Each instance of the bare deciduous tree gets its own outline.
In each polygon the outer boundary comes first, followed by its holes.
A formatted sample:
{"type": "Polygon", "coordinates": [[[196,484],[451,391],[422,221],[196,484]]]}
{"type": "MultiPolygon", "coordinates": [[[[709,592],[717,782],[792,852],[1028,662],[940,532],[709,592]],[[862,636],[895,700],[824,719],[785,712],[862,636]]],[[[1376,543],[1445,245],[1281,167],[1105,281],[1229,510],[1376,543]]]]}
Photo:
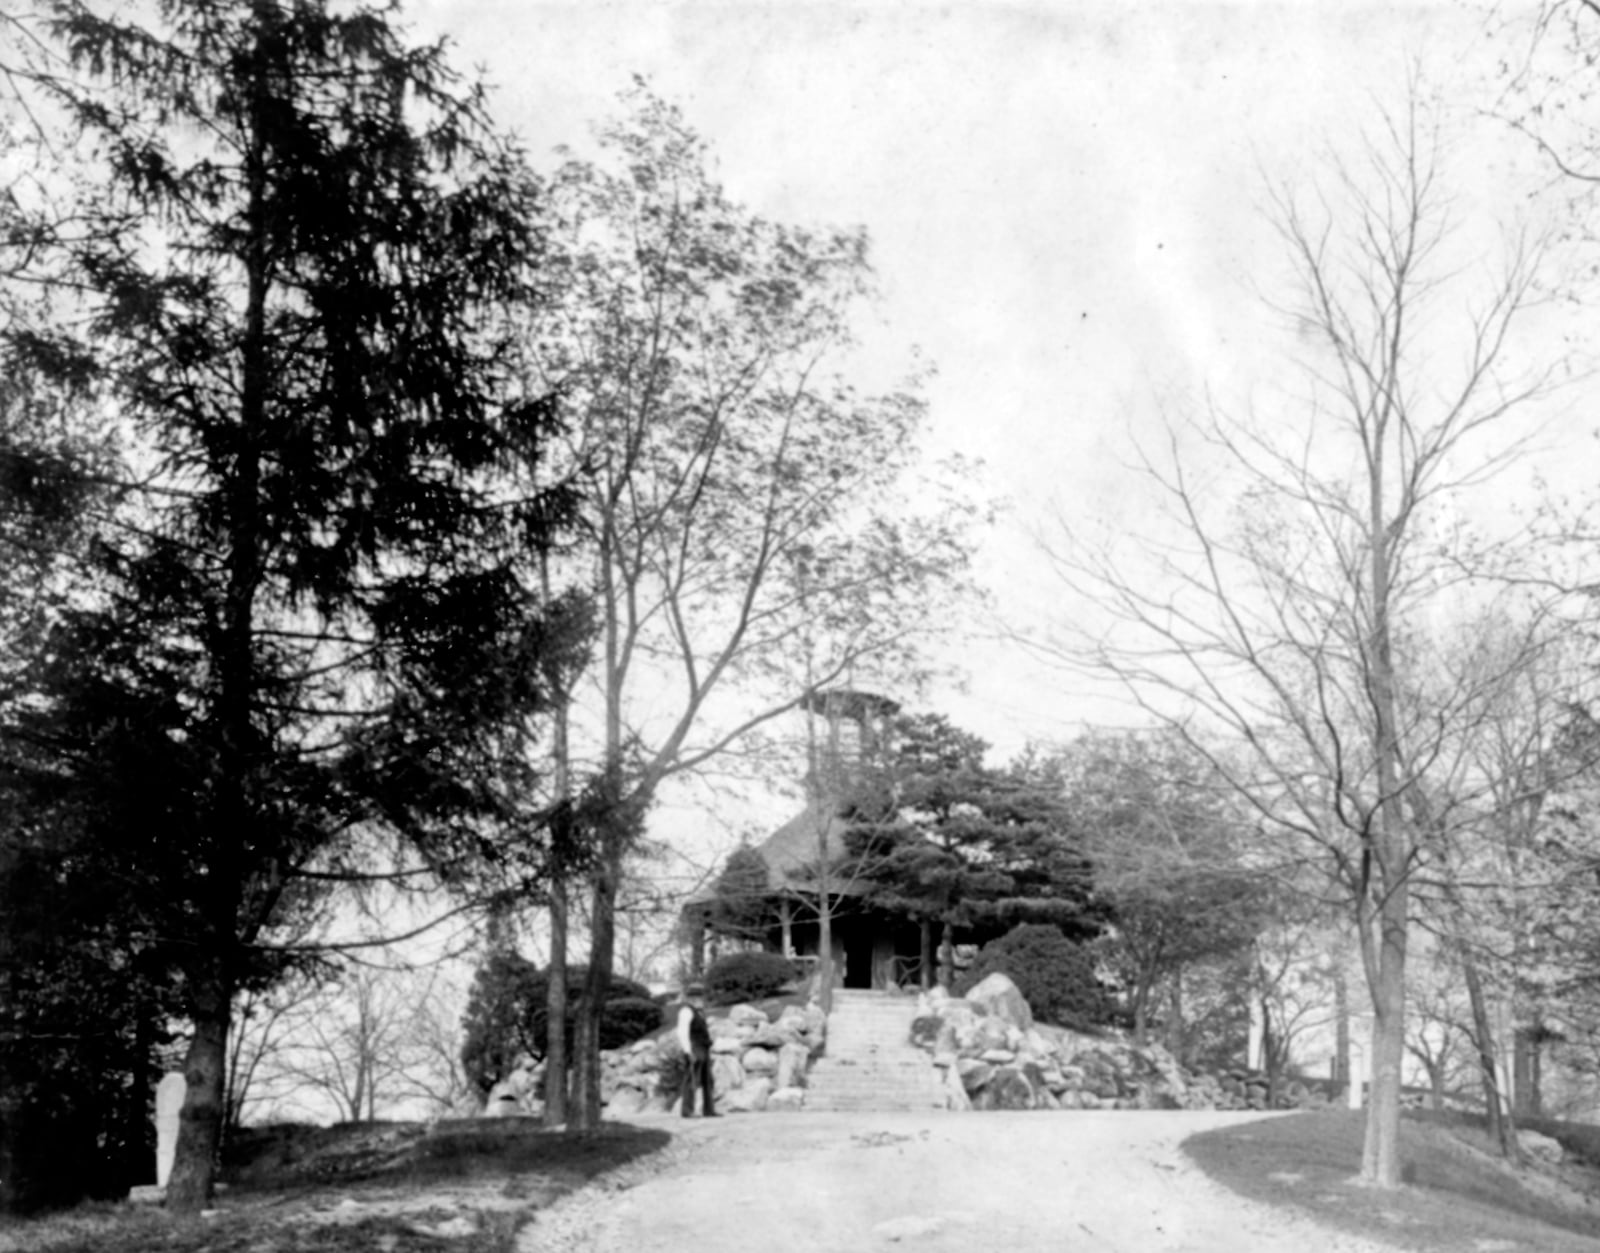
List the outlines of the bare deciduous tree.
{"type": "Polygon", "coordinates": [[[851,350],[850,317],[872,293],[865,237],[857,230],[808,230],[765,220],[730,201],[713,176],[705,145],[674,108],[640,89],[632,117],[603,131],[604,164],[571,160],[548,185],[558,224],[546,268],[559,295],[529,334],[536,363],[530,389],[559,394],[571,430],[570,459],[590,476],[580,520],[586,539],[562,574],[594,588],[597,625],[594,663],[573,690],[571,763],[590,777],[580,805],[596,854],[588,873],[590,944],[587,993],[579,1005],[569,1126],[593,1129],[600,1114],[598,1012],[615,963],[617,908],[626,860],[664,783],[716,761],[802,701],[798,659],[803,628],[817,661],[809,679],[821,687],[860,670],[904,671],[969,563],[971,499],[929,480],[913,496],[905,490],[926,412],[918,380],[884,395],[864,396],[839,373],[851,350]]]}
{"type": "Polygon", "coordinates": [[[1511,337],[1536,299],[1537,244],[1513,237],[1499,278],[1477,286],[1482,267],[1463,264],[1462,250],[1472,246],[1453,217],[1440,140],[1414,105],[1367,140],[1359,163],[1333,159],[1330,178],[1307,195],[1284,190],[1273,197],[1274,220],[1293,264],[1293,298],[1278,307],[1298,333],[1297,370],[1304,384],[1269,421],[1236,417],[1213,408],[1171,429],[1165,455],[1145,457],[1142,468],[1167,505],[1174,535],[1147,539],[1131,560],[1115,543],[1091,544],[1069,531],[1045,546],[1066,585],[1098,606],[1110,623],[1080,624],[1034,642],[1062,662],[1117,681],[1150,715],[1179,730],[1298,855],[1320,861],[1351,912],[1374,1009],[1374,1074],[1361,1176],[1384,1188],[1399,1184],[1398,1126],[1404,1041],[1405,975],[1413,880],[1427,843],[1413,806],[1477,710],[1468,691],[1434,690],[1435,700],[1409,700],[1431,626],[1440,614],[1495,594],[1483,575],[1510,558],[1510,546],[1476,545],[1455,512],[1469,489],[1482,485],[1522,448],[1524,411],[1548,391],[1550,374],[1513,368],[1511,337]],[[1193,468],[1196,453],[1242,486],[1234,513],[1220,520],[1211,513],[1218,486],[1193,468]]]}

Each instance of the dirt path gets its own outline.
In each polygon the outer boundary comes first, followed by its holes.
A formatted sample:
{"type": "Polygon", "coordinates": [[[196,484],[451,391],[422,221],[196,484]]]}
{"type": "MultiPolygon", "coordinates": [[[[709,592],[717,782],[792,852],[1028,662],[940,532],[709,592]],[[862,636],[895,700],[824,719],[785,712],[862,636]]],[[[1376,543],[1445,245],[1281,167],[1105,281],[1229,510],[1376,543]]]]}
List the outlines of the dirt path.
{"type": "Polygon", "coordinates": [[[674,1124],[681,1137],[665,1170],[635,1187],[574,1200],[577,1210],[532,1224],[519,1241],[520,1253],[577,1248],[594,1253],[848,1253],[908,1246],[920,1253],[1077,1253],[1390,1253],[1388,1247],[1339,1234],[1244,1200],[1207,1180],[1176,1147],[1186,1136],[1211,1127],[1260,1118],[1260,1114],[1084,1112],[1053,1114],[816,1114],[739,1116],[674,1124]]]}

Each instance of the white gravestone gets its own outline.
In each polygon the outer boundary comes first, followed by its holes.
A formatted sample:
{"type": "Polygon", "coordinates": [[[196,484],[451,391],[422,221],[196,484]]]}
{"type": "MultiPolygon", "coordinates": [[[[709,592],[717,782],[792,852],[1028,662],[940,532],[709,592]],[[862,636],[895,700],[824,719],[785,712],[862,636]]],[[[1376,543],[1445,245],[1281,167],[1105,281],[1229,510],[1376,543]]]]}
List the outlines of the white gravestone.
{"type": "Polygon", "coordinates": [[[165,1188],[173,1167],[179,1127],[179,1114],[186,1095],[186,1080],[182,1073],[170,1072],[161,1079],[156,1092],[157,1173],[157,1186],[165,1188]]]}

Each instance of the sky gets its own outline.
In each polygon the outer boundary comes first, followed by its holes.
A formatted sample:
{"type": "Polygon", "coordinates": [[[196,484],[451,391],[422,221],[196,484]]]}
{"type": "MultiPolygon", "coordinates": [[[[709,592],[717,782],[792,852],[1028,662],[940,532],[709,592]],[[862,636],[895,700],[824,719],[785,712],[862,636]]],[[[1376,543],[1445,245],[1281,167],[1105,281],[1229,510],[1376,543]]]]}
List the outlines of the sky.
{"type": "MultiPolygon", "coordinates": [[[[538,3],[531,0],[412,0],[404,12],[420,34],[449,36],[462,66],[480,66],[496,88],[494,111],[540,161],[559,144],[583,145],[590,122],[617,112],[616,96],[641,74],[709,140],[730,194],[764,215],[799,223],[865,224],[884,297],[874,320],[862,323],[864,372],[893,378],[916,346],[933,362],[931,447],[983,457],[987,492],[1007,508],[982,561],[1003,620],[1074,611],[1029,537],[1056,515],[1079,525],[1114,518],[1138,501],[1126,468],[1136,442],[1157,431],[1164,411],[1200,396],[1248,396],[1283,328],[1261,301],[1282,266],[1282,247],[1262,212],[1270,187],[1301,184],[1326,152],[1378,120],[1377,105],[1402,100],[1409,70],[1467,101],[1469,159],[1461,162],[1463,211],[1520,211],[1505,130],[1472,122],[1472,106],[1494,88],[1488,67],[1508,47],[1487,35],[1477,12],[1456,3],[1254,3],[928,3],[912,0],[853,3],[538,3]]],[[[988,739],[1001,760],[1031,739],[1068,738],[1081,724],[1126,721],[1128,715],[995,639],[964,644],[965,683],[947,682],[924,701],[988,739]]]]}

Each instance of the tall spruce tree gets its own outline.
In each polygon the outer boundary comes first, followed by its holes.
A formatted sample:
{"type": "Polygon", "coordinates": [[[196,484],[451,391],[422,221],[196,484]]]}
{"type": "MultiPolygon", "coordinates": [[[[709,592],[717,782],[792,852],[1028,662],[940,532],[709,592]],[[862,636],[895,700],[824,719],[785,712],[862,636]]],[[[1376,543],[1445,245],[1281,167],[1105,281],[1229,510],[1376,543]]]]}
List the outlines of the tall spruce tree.
{"type": "MultiPolygon", "coordinates": [[[[529,569],[571,505],[567,491],[540,485],[552,407],[508,392],[508,310],[529,298],[540,254],[536,189],[517,153],[488,126],[479,90],[451,73],[440,47],[408,47],[387,8],[276,0],[224,5],[168,0],[135,10],[83,0],[47,0],[31,33],[59,46],[73,70],[40,83],[75,130],[61,143],[93,164],[69,220],[4,267],[51,294],[0,336],[9,365],[73,390],[83,413],[114,413],[130,441],[130,463],[73,598],[37,655],[28,699],[6,709],[4,751],[18,771],[83,798],[121,762],[97,712],[121,711],[159,767],[143,779],[116,775],[130,792],[157,787],[155,857],[131,883],[165,935],[192,1033],[170,1206],[194,1211],[208,1198],[222,1118],[225,1052],[233,993],[291,960],[270,943],[286,912],[310,907],[338,876],[370,871],[373,850],[448,880],[513,857],[526,738],[543,705],[542,658],[569,638],[565,606],[543,603],[529,569]]],[[[91,806],[87,829],[117,841],[107,808],[91,806]]]]}

